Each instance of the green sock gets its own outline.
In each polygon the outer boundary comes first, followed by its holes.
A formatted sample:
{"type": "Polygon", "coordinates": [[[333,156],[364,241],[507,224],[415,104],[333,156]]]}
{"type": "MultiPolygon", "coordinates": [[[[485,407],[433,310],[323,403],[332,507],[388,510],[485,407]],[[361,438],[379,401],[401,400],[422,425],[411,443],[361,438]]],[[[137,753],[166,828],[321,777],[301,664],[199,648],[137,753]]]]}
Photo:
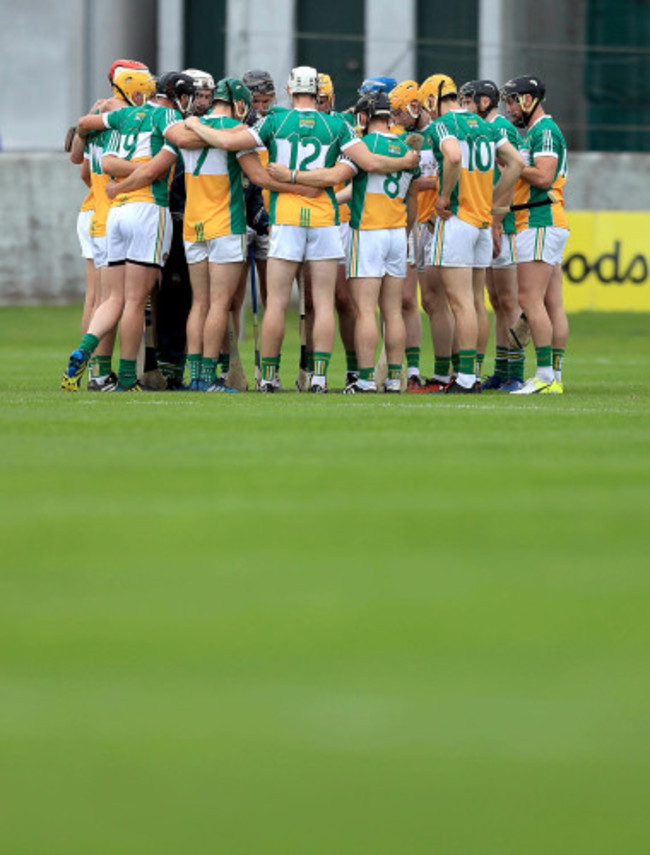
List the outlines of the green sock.
{"type": "Polygon", "coordinates": [[[314,351],[307,351],[307,371],[312,374],[314,373],[314,351]]]}
{"type": "Polygon", "coordinates": [[[190,381],[199,380],[200,378],[202,358],[202,354],[198,353],[192,353],[187,355],[187,360],[189,364],[190,374],[190,381]]]}
{"type": "Polygon", "coordinates": [[[555,377],[558,382],[561,382],[562,372],[562,367],[564,358],[565,350],[561,348],[552,348],[552,364],[555,377]]]}
{"type": "Polygon", "coordinates": [[[99,342],[99,338],[92,334],[87,333],[83,337],[80,344],[78,349],[82,351],[89,357],[91,356],[93,352],[96,348],[99,342]]]}
{"type": "Polygon", "coordinates": [[[496,350],[494,373],[499,379],[506,379],[508,376],[508,349],[509,348],[497,345],[496,350]]]}
{"type": "Polygon", "coordinates": [[[137,380],[136,369],[137,359],[126,359],[120,358],[119,365],[119,370],[118,377],[120,386],[129,387],[133,385],[137,380]]]}
{"type": "Polygon", "coordinates": [[[270,382],[274,380],[279,365],[280,357],[271,357],[267,358],[261,357],[261,363],[262,379],[265,381],[270,382]]]}
{"type": "Polygon", "coordinates": [[[480,378],[483,366],[484,358],[484,353],[476,353],[476,362],[475,375],[480,378]]]}
{"type": "Polygon", "coordinates": [[[416,368],[419,374],[421,347],[410,347],[406,348],[405,352],[407,364],[407,368],[416,368]]]}
{"type": "Polygon", "coordinates": [[[551,360],[552,356],[552,349],[550,345],[548,346],[536,347],[537,365],[538,368],[544,368],[546,367],[550,368],[552,364],[551,360]]]}
{"type": "Polygon", "coordinates": [[[314,375],[319,376],[326,376],[331,357],[331,353],[325,352],[317,352],[315,351],[313,355],[314,365],[314,375]]]}
{"type": "Polygon", "coordinates": [[[112,358],[109,356],[100,356],[94,357],[96,368],[96,374],[93,376],[100,377],[104,377],[110,374],[112,370],[112,358]]]}
{"type": "Polygon", "coordinates": [[[391,380],[399,379],[401,371],[402,366],[398,364],[388,364],[388,379],[391,380]]]}
{"type": "Polygon", "coordinates": [[[375,372],[374,366],[367,368],[359,368],[359,379],[366,381],[374,381],[374,370],[375,372]]]}
{"type": "Polygon", "coordinates": [[[358,372],[358,362],[355,350],[350,351],[346,350],[346,371],[349,373],[354,373],[358,372]]]}
{"type": "Polygon", "coordinates": [[[459,373],[459,354],[460,353],[456,352],[452,354],[451,358],[452,368],[454,373],[459,373]]]}
{"type": "Polygon", "coordinates": [[[511,379],[519,380],[523,381],[524,377],[525,355],[524,349],[514,348],[508,348],[508,377],[511,379]]]}
{"type": "Polygon", "coordinates": [[[434,375],[440,377],[449,377],[451,372],[452,360],[452,356],[440,356],[436,355],[434,361],[434,375]]]}
{"type": "Polygon", "coordinates": [[[220,366],[222,374],[227,374],[229,370],[230,364],[230,354],[223,352],[219,354],[218,361],[218,365],[220,366]]]}
{"type": "Polygon", "coordinates": [[[476,350],[473,349],[469,350],[460,350],[458,354],[459,360],[458,373],[463,374],[472,375],[475,373],[476,357],[476,350]]]}
{"type": "Polygon", "coordinates": [[[209,358],[203,357],[201,364],[200,380],[205,382],[211,386],[216,380],[216,374],[218,359],[214,358],[209,358]]]}

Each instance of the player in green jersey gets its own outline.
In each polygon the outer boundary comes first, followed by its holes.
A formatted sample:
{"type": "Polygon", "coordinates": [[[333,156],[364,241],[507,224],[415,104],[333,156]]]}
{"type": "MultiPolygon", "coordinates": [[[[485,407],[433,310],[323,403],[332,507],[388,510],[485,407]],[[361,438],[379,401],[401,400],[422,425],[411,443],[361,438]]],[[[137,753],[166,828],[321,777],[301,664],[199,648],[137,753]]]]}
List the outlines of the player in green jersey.
{"type": "Polygon", "coordinates": [[[459,359],[458,375],[445,390],[449,394],[470,393],[481,390],[476,383],[476,362],[478,334],[479,330],[475,294],[483,288],[485,268],[489,266],[492,256],[491,226],[493,204],[501,205],[509,200],[513,186],[523,167],[522,158],[510,142],[496,132],[493,126],[478,116],[460,108],[456,85],[450,77],[440,74],[429,78],[430,98],[440,117],[433,122],[428,138],[438,163],[440,178],[440,191],[434,207],[437,215],[432,251],[433,264],[441,267],[442,279],[454,317],[459,359]],[[502,170],[498,183],[494,185],[494,169],[497,161],[502,170]]]}
{"type": "MultiPolygon", "coordinates": [[[[311,389],[315,392],[327,391],[326,376],[335,335],[334,296],[338,259],[342,256],[337,203],[333,192],[328,188],[312,200],[274,192],[271,197],[270,213],[272,228],[268,267],[268,299],[262,327],[262,391],[270,391],[279,360],[284,331],[284,318],[295,276],[302,261],[311,261],[312,288],[314,307],[314,370],[311,389]]],[[[396,168],[414,168],[419,160],[415,152],[408,153],[398,162],[371,153],[343,119],[317,111],[318,73],[314,68],[301,66],[292,70],[287,85],[293,109],[273,111],[253,128],[231,132],[208,129],[191,120],[187,122],[209,145],[234,151],[254,148],[263,143],[269,150],[270,161],[285,164],[299,181],[299,171],[334,165],[341,151],[365,171],[391,172],[396,168]]]]}
{"type": "MultiPolygon", "coordinates": [[[[494,371],[482,384],[482,390],[501,389],[514,379],[523,386],[523,351],[509,354],[508,331],[521,312],[518,302],[515,242],[515,218],[513,212],[502,218],[496,216],[493,221],[493,240],[494,246],[492,264],[486,269],[486,284],[495,319],[496,358],[494,371]],[[516,372],[509,376],[509,367],[516,372]]],[[[500,134],[519,150],[521,146],[521,137],[512,124],[498,112],[499,90],[492,80],[475,80],[462,85],[459,92],[460,103],[466,109],[479,115],[494,126],[500,134]]],[[[477,303],[477,312],[482,308],[483,326],[479,333],[477,364],[481,364],[488,338],[489,326],[482,293],[476,293],[477,303]]],[[[500,174],[497,165],[494,175],[495,184],[500,174]]]]}
{"type": "Polygon", "coordinates": [[[568,336],[568,324],[562,298],[561,278],[557,273],[569,235],[569,225],[564,208],[563,191],[567,174],[567,146],[559,127],[544,110],[545,86],[539,78],[524,74],[507,82],[501,90],[507,113],[515,125],[527,129],[523,146],[526,164],[521,176],[523,180],[516,190],[514,203],[522,206],[516,214],[519,302],[528,320],[537,356],[537,371],[520,389],[513,390],[512,394],[559,394],[563,392],[561,366],[568,336]]]}

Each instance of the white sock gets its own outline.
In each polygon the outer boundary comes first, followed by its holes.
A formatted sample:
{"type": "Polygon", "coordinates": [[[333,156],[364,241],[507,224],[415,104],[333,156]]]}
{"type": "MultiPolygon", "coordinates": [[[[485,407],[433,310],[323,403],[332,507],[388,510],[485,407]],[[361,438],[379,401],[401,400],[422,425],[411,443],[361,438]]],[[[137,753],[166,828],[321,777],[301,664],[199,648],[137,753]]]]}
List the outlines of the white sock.
{"type": "Polygon", "coordinates": [[[469,374],[459,373],[456,378],[457,383],[465,388],[471,388],[474,384],[477,377],[473,374],[469,374]]]}
{"type": "Polygon", "coordinates": [[[413,376],[419,376],[420,373],[418,368],[414,366],[410,366],[407,370],[407,379],[409,379],[413,376]]]}
{"type": "Polygon", "coordinates": [[[554,373],[555,380],[559,383],[563,382],[562,381],[562,374],[561,370],[556,370],[552,373],[554,373]]]}
{"type": "Polygon", "coordinates": [[[540,381],[550,384],[554,380],[554,375],[552,367],[548,366],[538,367],[537,370],[536,375],[540,381]]]}
{"type": "Polygon", "coordinates": [[[324,375],[317,375],[313,374],[311,381],[312,385],[317,385],[321,387],[325,387],[326,383],[326,379],[324,375]]]}

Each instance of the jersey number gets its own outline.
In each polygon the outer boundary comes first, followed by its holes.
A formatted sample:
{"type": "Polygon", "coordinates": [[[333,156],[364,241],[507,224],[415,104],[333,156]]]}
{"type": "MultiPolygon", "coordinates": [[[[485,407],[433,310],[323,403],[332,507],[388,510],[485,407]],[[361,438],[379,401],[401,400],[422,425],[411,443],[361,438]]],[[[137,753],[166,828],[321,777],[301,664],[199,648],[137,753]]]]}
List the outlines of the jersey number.
{"type": "Polygon", "coordinates": [[[477,137],[469,147],[469,158],[468,171],[472,172],[476,169],[481,172],[487,172],[494,168],[494,160],[492,148],[487,138],[483,137],[477,137]]]}
{"type": "Polygon", "coordinates": [[[400,188],[399,182],[401,177],[401,171],[396,173],[391,173],[387,174],[383,184],[383,188],[386,195],[391,199],[395,199],[398,195],[400,188]]]}
{"type": "Polygon", "coordinates": [[[301,139],[298,135],[292,135],[291,140],[291,160],[290,169],[306,170],[310,164],[317,160],[320,156],[322,148],[321,142],[315,138],[305,138],[301,139]]]}

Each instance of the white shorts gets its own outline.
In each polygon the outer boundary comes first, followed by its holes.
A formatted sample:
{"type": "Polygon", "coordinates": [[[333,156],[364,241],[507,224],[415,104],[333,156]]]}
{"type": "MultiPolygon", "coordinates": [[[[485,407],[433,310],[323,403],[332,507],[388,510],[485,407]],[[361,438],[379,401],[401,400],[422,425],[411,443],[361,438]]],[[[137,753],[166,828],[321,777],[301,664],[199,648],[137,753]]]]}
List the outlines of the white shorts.
{"type": "Polygon", "coordinates": [[[127,261],[151,266],[162,267],[168,257],[172,239],[172,220],[169,209],[147,202],[133,202],[122,205],[112,206],[109,212],[106,225],[106,232],[108,264],[113,265],[127,261]]]}
{"type": "Polygon", "coordinates": [[[351,230],[349,221],[342,221],[339,226],[340,233],[344,256],[338,262],[343,265],[346,264],[349,252],[351,237],[351,230]]]}
{"type": "Polygon", "coordinates": [[[243,262],[246,257],[246,234],[232,234],[216,237],[206,241],[184,241],[185,254],[188,265],[197,263],[207,259],[210,263],[219,264],[243,262]]]}
{"type": "Polygon", "coordinates": [[[269,239],[269,234],[260,235],[253,229],[249,226],[247,226],[246,239],[247,237],[247,249],[249,250],[252,245],[254,248],[255,259],[264,260],[268,257],[269,239]]]}
{"type": "Polygon", "coordinates": [[[343,257],[343,251],[340,234],[339,226],[307,227],[288,225],[273,225],[271,232],[268,257],[294,261],[338,260],[343,257]]]}
{"type": "Polygon", "coordinates": [[[466,222],[453,215],[447,220],[437,218],[430,253],[430,264],[435,266],[456,267],[486,268],[491,266],[492,258],[492,234],[490,229],[481,229],[466,222]]]}
{"type": "Polygon", "coordinates": [[[406,230],[401,227],[391,229],[375,229],[361,230],[351,229],[351,243],[346,270],[347,278],[382,278],[387,275],[402,278],[406,277],[407,253],[407,243],[406,230]]]}
{"type": "Polygon", "coordinates": [[[418,272],[422,272],[426,266],[431,264],[431,247],[433,239],[433,234],[429,229],[425,223],[417,223],[418,233],[418,241],[416,257],[416,265],[418,272]]]}
{"type": "Polygon", "coordinates": [[[108,265],[107,248],[107,242],[105,234],[104,236],[90,237],[91,246],[93,254],[93,260],[95,268],[105,267],[108,265]]]}
{"type": "Polygon", "coordinates": [[[491,268],[498,269],[508,268],[517,264],[516,242],[514,234],[501,234],[500,252],[498,256],[492,260],[491,268]]]}
{"type": "Polygon", "coordinates": [[[526,229],[516,234],[516,247],[517,261],[520,263],[534,261],[541,261],[551,265],[561,263],[563,259],[563,253],[569,237],[569,230],[563,228],[550,226],[546,227],[526,229]]]}
{"type": "Polygon", "coordinates": [[[81,256],[88,260],[93,260],[93,253],[91,241],[89,233],[90,225],[94,212],[93,210],[79,211],[77,222],[77,234],[81,250],[81,256]]]}

